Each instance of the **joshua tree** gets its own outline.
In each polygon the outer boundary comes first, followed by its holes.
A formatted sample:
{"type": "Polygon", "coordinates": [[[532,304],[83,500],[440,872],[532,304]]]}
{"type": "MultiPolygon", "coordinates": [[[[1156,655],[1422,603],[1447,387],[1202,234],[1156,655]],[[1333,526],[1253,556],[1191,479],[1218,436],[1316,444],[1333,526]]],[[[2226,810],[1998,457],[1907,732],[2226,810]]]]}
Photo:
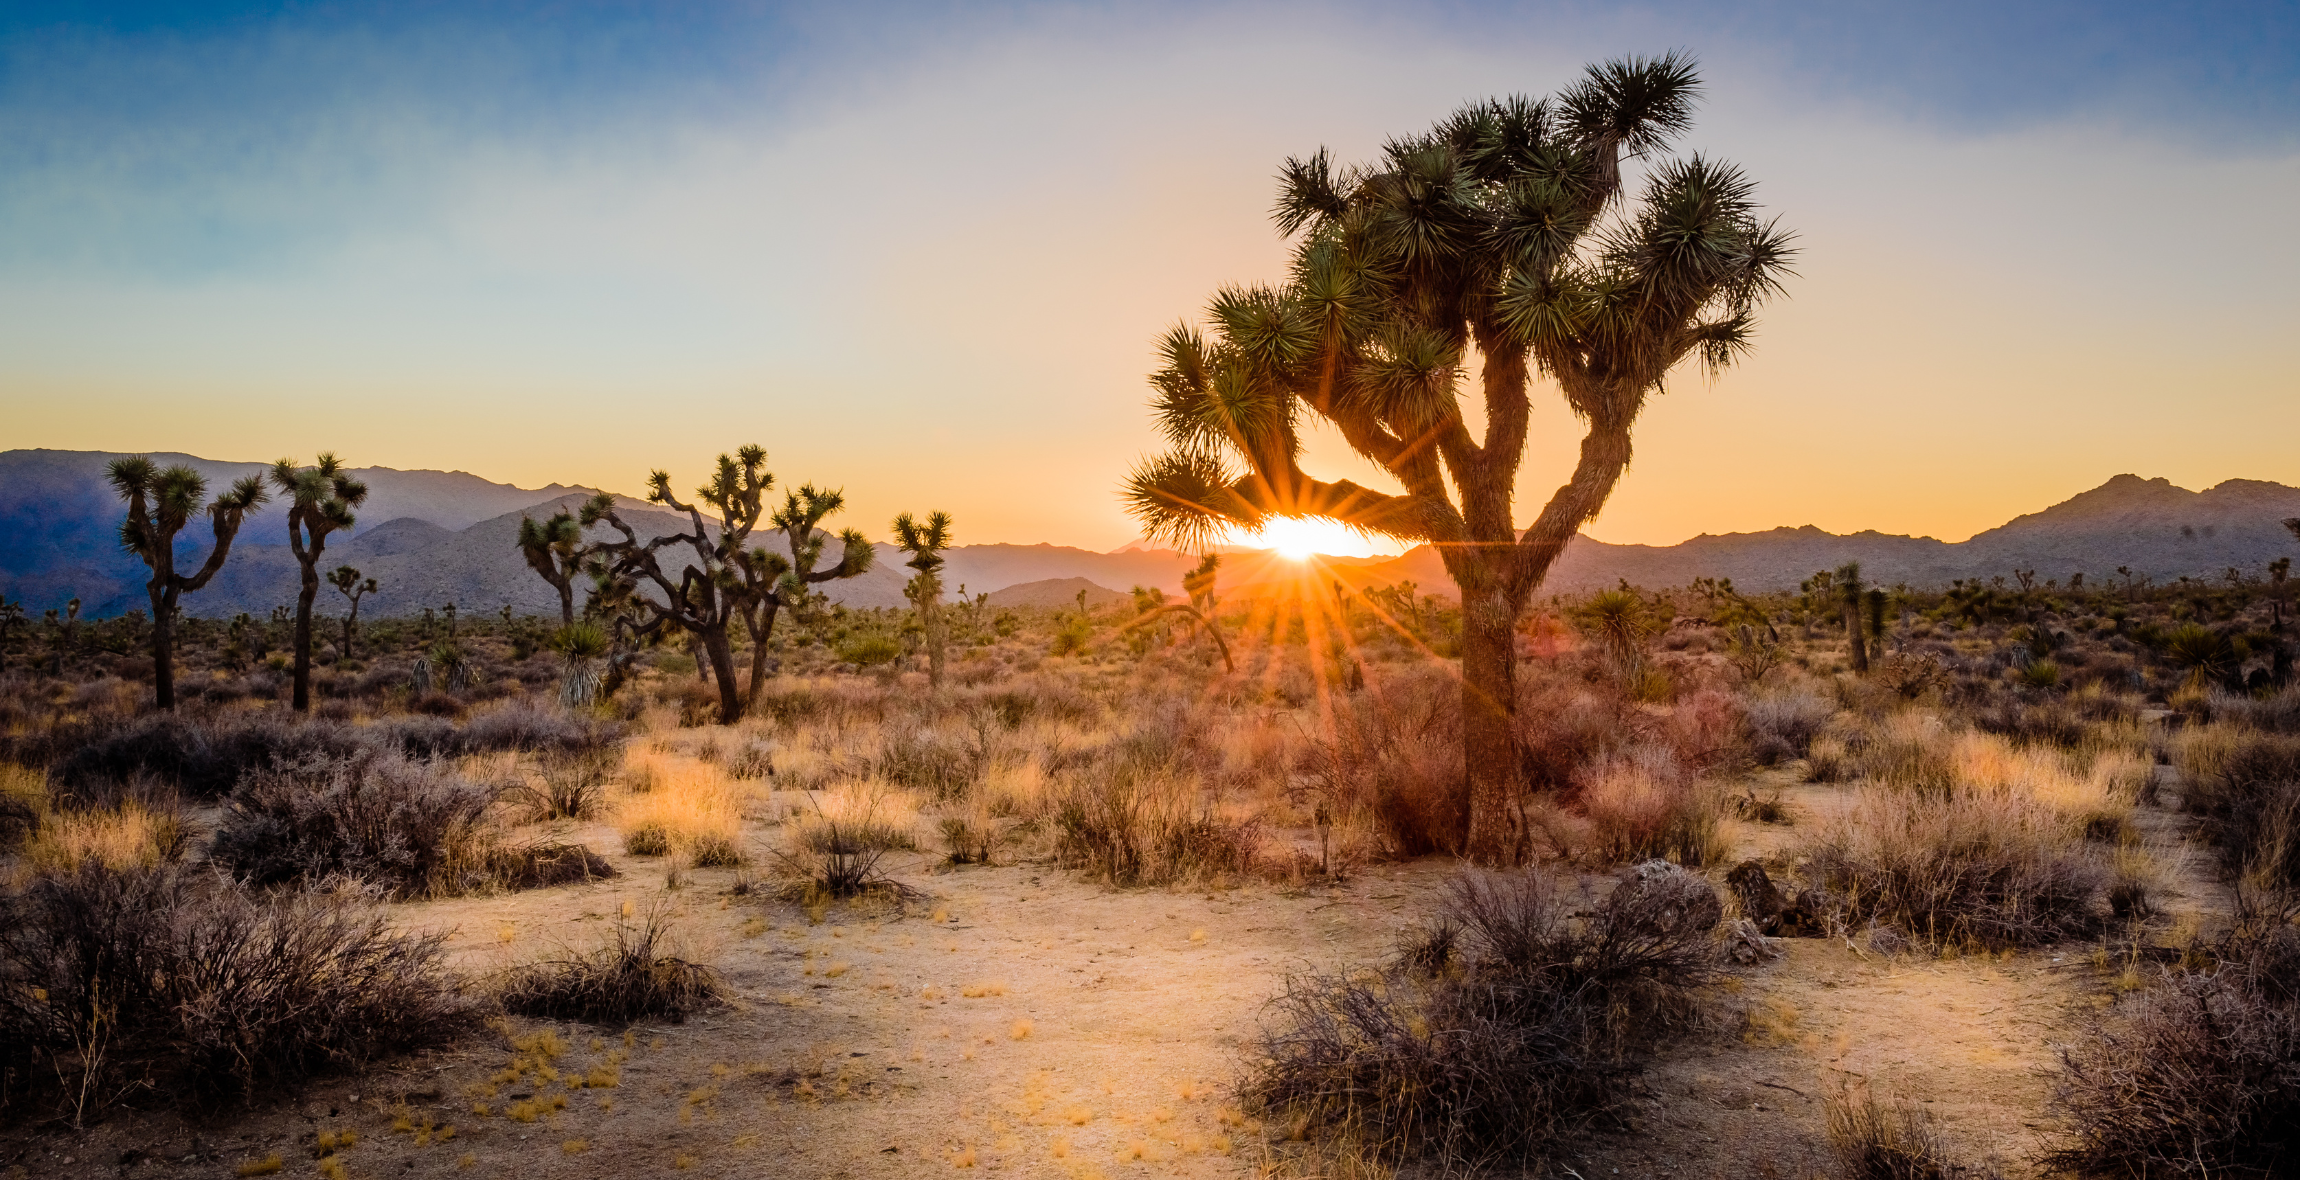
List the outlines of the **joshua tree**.
{"type": "Polygon", "coordinates": [[[27,617],[20,598],[13,603],[0,596],[0,668],[4,668],[7,649],[14,634],[26,625],[27,617]]]}
{"type": "Polygon", "coordinates": [[[904,590],[918,611],[929,658],[930,685],[938,689],[943,684],[946,656],[946,640],[941,601],[943,591],[940,570],[946,561],[941,552],[949,546],[952,519],[947,512],[933,511],[922,526],[908,511],[898,515],[891,524],[897,547],[913,556],[904,564],[916,571],[904,590]]]}
{"type": "Polygon", "coordinates": [[[784,504],[772,514],[768,522],[783,535],[790,554],[787,558],[762,548],[746,550],[740,557],[745,593],[744,622],[753,646],[748,699],[755,701],[763,686],[767,663],[767,642],[781,610],[798,611],[808,602],[811,585],[855,577],[871,569],[876,552],[859,530],[845,529],[838,535],[843,548],[838,564],[818,571],[827,535],[819,530],[821,521],[844,507],[843,491],[806,485],[786,493],[784,504]]]}
{"type": "Polygon", "coordinates": [[[1150,537],[1197,549],[1225,526],[1253,527],[1269,516],[1334,519],[1362,530],[1435,545],[1464,598],[1465,851],[1484,859],[1520,859],[1529,847],[1520,802],[1526,782],[1514,735],[1513,625],[1565,545],[1602,507],[1630,459],[1632,430],[1645,403],[1689,357],[1715,374],[1752,345],[1757,305],[1776,291],[1791,254],[1787,235],[1758,218],[1753,185],[1739,170],[1701,156],[1665,157],[1660,150],[1689,126],[1698,83],[1691,60],[1674,55],[1599,65],[1555,99],[1474,102],[1427,132],[1392,140],[1377,163],[1338,170],[1325,151],[1285,164],[1275,216],[1280,232],[1298,237],[1290,278],[1280,287],[1223,288],[1211,301],[1212,339],[1183,324],[1163,337],[1154,408],[1171,451],[1145,461],[1129,476],[1124,495],[1150,537]],[[1512,517],[1511,502],[1528,441],[1535,377],[1551,380],[1586,427],[1574,472],[1521,534],[1512,517]],[[1404,485],[1398,496],[1311,477],[1299,465],[1303,414],[1327,418],[1351,446],[1404,485]],[[1473,348],[1480,358],[1483,431],[1473,435],[1458,389],[1473,348]],[[1622,162],[1649,159],[1641,197],[1624,200],[1622,162]]]}
{"type": "Polygon", "coordinates": [[[1870,668],[1862,618],[1864,591],[1858,562],[1848,562],[1834,572],[1834,584],[1841,594],[1842,615],[1848,638],[1851,664],[1855,674],[1866,674],[1870,668]]]}
{"type": "Polygon", "coordinates": [[[175,707],[172,653],[179,596],[202,589],[224,565],[232,542],[247,512],[268,498],[260,478],[252,476],[236,481],[230,490],[207,504],[215,546],[197,572],[188,576],[176,572],[174,541],[206,493],[206,479],[190,468],[178,465],[158,471],[147,457],[117,459],[108,467],[108,479],[129,506],[119,534],[124,549],[140,558],[152,572],[147,587],[153,623],[150,636],[154,669],[155,703],[163,711],[175,707]]]}
{"type": "Polygon", "coordinates": [[[602,510],[612,505],[612,496],[600,492],[584,505],[582,521],[563,509],[541,523],[523,515],[517,543],[527,564],[557,591],[562,609],[562,626],[572,626],[575,621],[573,583],[591,549],[583,540],[584,524],[597,519],[602,510]]]}
{"type": "Polygon", "coordinates": [[[363,503],[369,491],[364,483],[352,478],[333,453],[321,453],[313,467],[303,467],[290,457],[277,460],[268,474],[273,485],[289,502],[288,529],[292,550],[300,565],[300,585],[295,615],[292,708],[297,711],[309,711],[313,605],[321,583],[318,564],[330,532],[349,529],[356,522],[352,511],[363,503]]]}
{"type": "Polygon", "coordinates": [[[584,524],[605,523],[622,538],[597,544],[598,568],[605,581],[618,584],[615,596],[646,617],[632,629],[636,637],[650,641],[670,630],[686,630],[700,642],[720,694],[720,723],[732,724],[741,717],[744,707],[734,675],[729,626],[747,604],[745,544],[763,515],[762,499],[773,479],[763,468],[765,452],[753,444],[719,457],[716,473],[696,494],[720,518],[717,527],[706,522],[702,508],[680,502],[671,490],[669,473],[658,469],[650,474],[648,500],[687,514],[692,529],[641,542],[610,503],[585,505],[584,524]],[[683,548],[685,560],[675,577],[664,568],[664,559],[683,548]],[[634,592],[642,582],[652,595],[634,592]]]}
{"type": "Polygon", "coordinates": [[[343,622],[342,660],[353,659],[354,630],[361,597],[378,589],[377,580],[371,577],[363,579],[360,571],[348,565],[343,565],[334,570],[328,577],[328,581],[348,600],[349,608],[343,622]]]}
{"type": "Polygon", "coordinates": [[[1185,615],[1212,639],[1228,671],[1236,671],[1230,652],[1216,624],[1216,579],[1221,560],[1219,553],[1207,552],[1197,566],[1184,575],[1183,583],[1188,602],[1154,605],[1121,628],[1122,632],[1134,631],[1170,615],[1185,615]]]}

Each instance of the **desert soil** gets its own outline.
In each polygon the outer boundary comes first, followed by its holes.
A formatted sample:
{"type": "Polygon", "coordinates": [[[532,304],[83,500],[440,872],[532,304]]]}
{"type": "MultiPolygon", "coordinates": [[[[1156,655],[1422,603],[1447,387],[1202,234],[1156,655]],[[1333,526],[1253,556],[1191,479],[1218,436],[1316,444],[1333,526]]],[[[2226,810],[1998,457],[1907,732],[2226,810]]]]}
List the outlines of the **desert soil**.
{"type": "MultiPolygon", "coordinates": [[[[622,1058],[613,1088],[487,1084],[515,1054],[503,1032],[308,1088],[294,1099],[223,1119],[120,1113],[89,1129],[0,1139],[0,1176],[227,1176],[276,1152],[284,1175],[315,1175],[322,1132],[358,1134],[336,1157],[348,1176],[901,1178],[973,1170],[1028,1177],[1256,1175],[1273,1158],[1263,1129],[1243,1126],[1226,1098],[1267,1003],[1290,975],[1377,963],[1427,914],[1451,864],[1374,865],[1336,885],[1113,891],[1041,863],[951,869],[915,854],[886,865],[918,894],[906,903],[807,911],[758,889],[739,894],[736,870],[697,870],[666,894],[664,863],[624,857],[611,828],[590,825],[565,832],[609,853],[623,875],[610,881],[493,897],[393,906],[406,927],[447,930],[457,966],[475,974],[598,944],[624,915],[668,899],[687,954],[721,967],[732,1002],[683,1025],[642,1025],[631,1033],[520,1019],[512,1036],[553,1028],[568,1047],[551,1065],[565,1075],[622,1058]],[[530,1123],[505,1117],[514,1102],[566,1098],[530,1123]]],[[[2120,965],[2097,966],[2091,946],[1957,960],[1886,954],[1839,940],[1800,939],[1714,990],[1710,1026],[1671,1047],[1643,1077],[1633,1119],[1559,1161],[1574,1176],[1807,1177],[1831,1171],[1823,1126],[1823,1098],[1848,1088],[1921,1104],[1962,1159],[2029,1176],[2047,1124],[2053,1046],[2083,1007],[2105,1002],[2120,965]]],[[[2174,914],[2221,905],[2170,813],[2146,811],[2147,841],[2175,865],[2165,893],[2174,914]]],[[[1800,822],[1837,803],[1838,791],[1775,780],[1800,822]]],[[[1787,846],[1793,828],[1737,824],[1739,851],[1761,856],[1787,846]]]]}

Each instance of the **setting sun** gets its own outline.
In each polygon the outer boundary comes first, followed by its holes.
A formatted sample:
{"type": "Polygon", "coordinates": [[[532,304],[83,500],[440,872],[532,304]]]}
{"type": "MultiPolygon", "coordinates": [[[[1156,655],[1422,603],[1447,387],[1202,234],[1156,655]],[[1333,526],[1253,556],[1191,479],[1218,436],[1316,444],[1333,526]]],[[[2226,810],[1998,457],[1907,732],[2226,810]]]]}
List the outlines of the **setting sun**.
{"type": "Polygon", "coordinates": [[[1300,561],[1319,554],[1360,557],[1399,553],[1402,549],[1396,542],[1364,535],[1332,521],[1270,517],[1255,531],[1234,533],[1232,543],[1248,547],[1272,549],[1284,558],[1300,561]]]}

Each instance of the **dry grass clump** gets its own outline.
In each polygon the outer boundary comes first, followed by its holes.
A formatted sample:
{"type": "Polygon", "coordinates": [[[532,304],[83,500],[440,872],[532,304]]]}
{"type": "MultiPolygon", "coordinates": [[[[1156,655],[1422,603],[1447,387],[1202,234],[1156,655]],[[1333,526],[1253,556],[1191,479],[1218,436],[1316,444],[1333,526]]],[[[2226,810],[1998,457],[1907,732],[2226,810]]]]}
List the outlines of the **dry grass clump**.
{"type": "Polygon", "coordinates": [[[1255,819],[1228,817],[1202,798],[1196,782],[1170,772],[1142,769],[1131,763],[1119,763],[1102,778],[1087,777],[1057,789],[1052,807],[1058,863],[1116,885],[1152,885],[1245,874],[1253,868],[1261,848],[1259,824],[1255,819]]]}
{"type": "Polygon", "coordinates": [[[1841,898],[1850,921],[1887,921],[1931,945],[2027,946],[2048,943],[2086,933],[2098,925],[2098,902],[2114,876],[2103,852],[2085,841],[2083,830],[2063,812],[2034,798],[2007,791],[1970,791],[1946,795],[1862,786],[1851,806],[1819,823],[1804,849],[1816,877],[1841,898]]]}
{"type": "Polygon", "coordinates": [[[1689,990],[1712,974],[1721,903],[1703,880],[1668,864],[1642,865],[1577,925],[1542,871],[1467,874],[1450,883],[1436,924],[1411,943],[1400,963],[1386,971],[1296,978],[1275,1002],[1254,1069],[1241,1087],[1248,1105],[1273,1123],[1348,1141],[1381,1160],[1432,1157],[1449,1171],[1503,1162],[1536,1163],[1623,1101],[1626,1080],[1655,1041],[1691,1017],[1689,990]]]}
{"type": "Polygon", "coordinates": [[[318,894],[257,895],[218,877],[166,867],[117,870],[89,861],[70,873],[37,878],[4,898],[9,921],[0,925],[0,1076],[14,1079],[0,1102],[45,1105],[78,1119],[146,1094],[195,1103],[255,1091],[456,1035],[473,1013],[442,965],[444,936],[396,934],[375,911],[318,894]]]}
{"type": "Polygon", "coordinates": [[[1669,749],[1648,745],[1596,760],[1577,776],[1580,783],[1579,804],[1588,823],[1588,840],[1578,851],[1614,864],[1662,857],[1693,867],[1716,863],[1730,852],[1722,825],[1726,804],[1719,790],[1688,775],[1669,749]]]}
{"type": "Polygon", "coordinates": [[[722,990],[715,969],[668,953],[673,941],[667,916],[659,905],[636,928],[628,920],[618,920],[612,941],[593,951],[529,965],[511,972],[499,985],[497,995],[505,1010],[513,1014],[600,1024],[626,1024],[655,1017],[682,1023],[687,1016],[718,1001],[722,990]]]}
{"type": "Polygon", "coordinates": [[[2066,1143],[2046,1158],[2050,1166],[2085,1175],[2286,1175],[2300,1147],[2300,928],[2292,925],[2300,906],[2288,893],[2263,906],[2245,905],[2235,930],[2214,946],[2187,957],[2210,965],[2171,971],[2154,986],[2127,996],[2105,1011],[2093,1013],[2083,1036],[2062,1049],[2055,1102],[2066,1123],[2066,1143]]]}
{"type": "Polygon", "coordinates": [[[619,807],[616,821],[627,851],[634,855],[663,855],[677,851],[698,866],[729,865],[741,862],[741,791],[708,764],[652,753],[632,754],[633,765],[643,767],[655,785],[652,790],[627,796],[619,807]]]}
{"type": "Polygon", "coordinates": [[[1858,1097],[1843,1091],[1825,1099],[1826,1135],[1840,1166],[1837,1175],[1845,1180],[1950,1180],[1954,1177],[1994,1177],[1993,1170],[1971,1170],[1953,1160],[1924,1109],[1904,1098],[1888,1108],[1867,1092],[1858,1097]]]}
{"type": "Polygon", "coordinates": [[[2184,730],[2179,739],[2175,760],[2183,780],[2183,802],[2186,809],[2201,816],[2203,832],[2218,850],[2224,867],[2232,874],[2251,874],[2274,889],[2300,888],[2300,735],[2264,731],[2223,722],[2184,730]]]}
{"type": "Polygon", "coordinates": [[[818,895],[836,898],[854,897],[889,885],[876,867],[887,851],[915,848],[919,817],[917,801],[909,792],[877,781],[850,782],[815,796],[812,805],[783,826],[783,846],[775,853],[785,874],[818,895]]]}
{"type": "Polygon", "coordinates": [[[74,873],[86,862],[117,870],[152,868],[179,859],[188,839],[181,810],[162,800],[145,801],[127,798],[108,808],[96,810],[65,810],[41,813],[36,831],[23,848],[26,870],[37,875],[74,873]]]}

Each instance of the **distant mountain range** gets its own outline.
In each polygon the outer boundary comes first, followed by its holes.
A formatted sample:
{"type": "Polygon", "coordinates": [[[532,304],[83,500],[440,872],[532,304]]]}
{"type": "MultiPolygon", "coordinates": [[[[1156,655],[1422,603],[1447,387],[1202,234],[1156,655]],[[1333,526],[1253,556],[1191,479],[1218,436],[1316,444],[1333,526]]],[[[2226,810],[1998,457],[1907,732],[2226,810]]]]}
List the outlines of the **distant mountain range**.
{"type": "MultiPolygon", "coordinates": [[[[1750,591],[1792,588],[1813,571],[1857,560],[1873,583],[1926,586],[2035,568],[2039,577],[2105,579],[2120,565],[2161,581],[2183,575],[2214,577],[2232,565],[2256,575],[2267,561],[2300,552],[2280,521],[2300,514],[2300,488],[2238,479],[2195,493],[2159,480],[2122,474],[2089,491],[1959,543],[1870,532],[1839,536],[1809,526],[1692,539],[1674,546],[1615,545],[1577,537],[1554,569],[1543,591],[1570,592],[1615,584],[1681,585],[1698,576],[1724,576],[1750,591]]],[[[381,584],[362,609],[381,617],[454,602],[463,610],[552,613],[556,594],[526,567],[514,544],[520,519],[578,506],[593,490],[559,485],[527,490],[467,473],[366,468],[355,472],[371,489],[352,536],[332,539],[323,566],[354,565],[381,584]]],[[[103,477],[113,452],[0,451],[0,594],[36,613],[78,596],[87,617],[104,617],[144,605],[145,568],[115,541],[122,507],[103,477]]],[[[1107,554],[1049,544],[960,546],[948,551],[944,577],[952,595],[986,593],[1000,606],[1066,606],[1084,588],[1092,605],[1114,600],[1134,584],[1176,593],[1194,557],[1136,543],[1107,554]]],[[[264,612],[292,600],[296,578],[282,511],[274,504],[244,524],[230,562],[210,587],[183,600],[188,613],[205,617],[264,612]]],[[[1435,549],[1422,545],[1396,558],[1323,558],[1315,568],[1263,551],[1231,552],[1223,570],[1226,595],[1309,578],[1379,586],[1411,579],[1425,594],[1455,595],[1435,549]]],[[[833,600],[857,607],[901,607],[907,571],[897,550],[882,542],[876,568],[859,578],[825,585],[833,600]]],[[[192,465],[217,488],[266,466],[155,453],[155,462],[192,465]]],[[[623,517],[637,530],[654,536],[685,527],[684,518],[626,499],[623,517]]],[[[208,548],[204,518],[185,530],[185,555],[196,560],[208,548]]],[[[323,610],[338,608],[333,590],[323,590],[323,610]]]]}

